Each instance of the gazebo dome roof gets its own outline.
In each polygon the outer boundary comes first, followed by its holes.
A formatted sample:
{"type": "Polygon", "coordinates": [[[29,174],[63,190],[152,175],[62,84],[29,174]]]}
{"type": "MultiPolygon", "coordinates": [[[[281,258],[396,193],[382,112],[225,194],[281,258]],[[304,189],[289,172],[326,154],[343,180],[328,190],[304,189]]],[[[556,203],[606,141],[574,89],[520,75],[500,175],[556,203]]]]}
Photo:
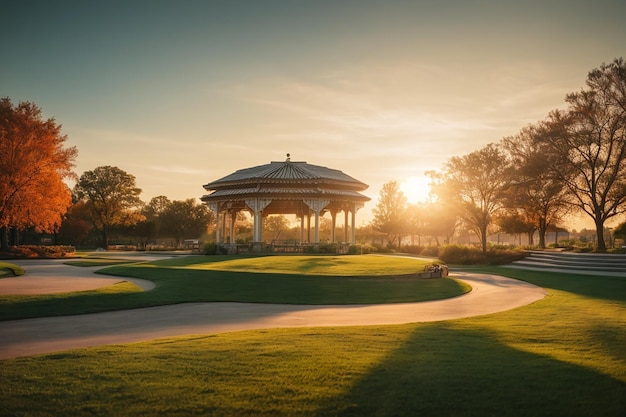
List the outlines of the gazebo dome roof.
{"type": "Polygon", "coordinates": [[[227,188],[247,188],[254,184],[258,185],[265,184],[283,184],[300,185],[304,188],[315,186],[325,185],[344,190],[361,191],[367,189],[368,185],[338,170],[302,162],[293,162],[288,159],[282,163],[274,161],[268,164],[238,170],[231,174],[203,186],[207,191],[214,190],[221,190],[227,188]]]}

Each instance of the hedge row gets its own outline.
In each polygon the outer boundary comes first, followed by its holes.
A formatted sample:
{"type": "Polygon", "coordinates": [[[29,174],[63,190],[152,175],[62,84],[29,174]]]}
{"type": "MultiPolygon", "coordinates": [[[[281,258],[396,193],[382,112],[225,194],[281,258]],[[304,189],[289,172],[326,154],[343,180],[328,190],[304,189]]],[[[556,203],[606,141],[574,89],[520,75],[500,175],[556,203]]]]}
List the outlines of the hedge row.
{"type": "Polygon", "coordinates": [[[54,245],[56,246],[30,245],[22,245],[18,246],[10,246],[8,252],[3,252],[2,254],[10,258],[59,258],[71,255],[75,252],[75,248],[72,246],[54,245]]]}

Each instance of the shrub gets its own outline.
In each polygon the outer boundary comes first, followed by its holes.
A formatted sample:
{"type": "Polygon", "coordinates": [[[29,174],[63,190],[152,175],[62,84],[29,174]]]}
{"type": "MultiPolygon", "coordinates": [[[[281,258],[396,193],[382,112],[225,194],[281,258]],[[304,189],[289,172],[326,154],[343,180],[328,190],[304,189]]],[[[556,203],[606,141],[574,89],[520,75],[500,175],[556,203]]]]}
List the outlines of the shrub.
{"type": "Polygon", "coordinates": [[[440,256],[439,255],[439,247],[437,246],[425,246],[419,254],[423,256],[436,257],[440,256]]]}
{"type": "Polygon", "coordinates": [[[373,246],[366,244],[354,244],[349,247],[347,254],[351,255],[366,254],[377,252],[376,248],[373,246]]]}
{"type": "Polygon", "coordinates": [[[333,254],[337,253],[337,244],[333,243],[319,243],[319,245],[317,245],[317,253],[328,254],[333,254]]]}
{"type": "Polygon", "coordinates": [[[626,247],[623,247],[619,248],[615,248],[609,249],[608,248],[607,253],[612,254],[626,254],[626,247]]]}
{"type": "Polygon", "coordinates": [[[401,247],[402,252],[413,254],[419,254],[421,253],[423,249],[421,246],[415,245],[405,245],[401,247]]]}
{"type": "Polygon", "coordinates": [[[390,252],[390,248],[388,246],[377,243],[372,243],[372,245],[370,245],[374,248],[374,252],[383,253],[388,253],[390,252]]]}
{"type": "Polygon", "coordinates": [[[494,265],[498,265],[507,264],[519,260],[523,259],[526,255],[526,253],[520,250],[506,249],[502,249],[500,250],[488,250],[486,258],[487,264],[494,265]]]}
{"type": "Polygon", "coordinates": [[[208,243],[203,246],[203,253],[206,255],[216,255],[217,253],[217,245],[214,243],[208,243]]]}
{"type": "Polygon", "coordinates": [[[21,245],[19,246],[14,246],[10,247],[8,253],[6,253],[9,257],[16,258],[59,258],[71,255],[75,252],[75,248],[71,246],[56,245],[52,246],[34,245],[21,245]]]}
{"type": "Polygon", "coordinates": [[[467,265],[474,264],[486,264],[486,257],[480,249],[472,247],[460,245],[446,245],[439,248],[437,257],[446,263],[453,264],[467,265]]]}
{"type": "Polygon", "coordinates": [[[438,258],[447,263],[452,264],[466,265],[483,264],[495,265],[511,263],[511,262],[522,259],[526,254],[520,250],[506,249],[499,249],[491,248],[484,254],[480,248],[458,245],[447,245],[440,248],[438,258]]]}

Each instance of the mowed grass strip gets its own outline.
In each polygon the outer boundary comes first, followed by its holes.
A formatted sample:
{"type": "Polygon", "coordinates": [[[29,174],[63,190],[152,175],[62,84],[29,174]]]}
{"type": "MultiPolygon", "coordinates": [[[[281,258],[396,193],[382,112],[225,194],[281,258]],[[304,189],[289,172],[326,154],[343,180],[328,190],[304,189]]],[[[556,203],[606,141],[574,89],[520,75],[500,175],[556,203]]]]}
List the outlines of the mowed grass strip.
{"type": "Polygon", "coordinates": [[[549,295],[541,301],[507,312],[460,320],[411,325],[267,330],[166,339],[145,343],[77,350],[62,353],[2,361],[0,368],[0,415],[109,415],[142,416],[146,415],[209,416],[492,416],[607,416],[624,417],[626,406],[626,278],[587,276],[490,268],[484,271],[523,279],[549,289],[549,295]]]}
{"type": "Polygon", "coordinates": [[[138,261],[125,259],[103,258],[83,258],[80,259],[64,262],[67,265],[83,267],[107,266],[134,263],[138,261]]]}
{"type": "MultiPolygon", "coordinates": [[[[294,271],[294,258],[289,256],[253,257],[242,258],[232,257],[193,256],[150,262],[113,266],[97,272],[115,276],[147,279],[156,283],[156,289],[146,292],[131,291],[105,294],[94,292],[72,293],[63,298],[41,296],[35,299],[22,296],[0,297],[0,320],[4,320],[108,311],[191,302],[244,302],[317,305],[326,304],[372,304],[425,301],[454,297],[472,290],[469,285],[451,278],[433,279],[410,278],[402,275],[421,271],[426,261],[410,258],[373,256],[374,262],[378,267],[373,269],[378,275],[385,265],[389,270],[399,274],[387,276],[375,275],[355,276],[363,269],[358,262],[368,262],[370,256],[345,256],[351,262],[341,263],[340,275],[314,275],[294,271]],[[206,266],[232,262],[239,260],[255,263],[260,259],[271,262],[277,272],[261,272],[257,269],[252,272],[222,270],[206,266]]],[[[337,263],[332,256],[311,256],[311,263],[317,263],[319,270],[325,262],[337,263]]]]}
{"type": "Polygon", "coordinates": [[[110,300],[122,296],[136,295],[143,293],[143,289],[130,282],[120,282],[115,284],[93,290],[65,293],[26,295],[0,295],[0,321],[13,320],[29,318],[58,316],[82,314],[104,311],[108,311],[111,307],[110,300]]]}
{"type": "Polygon", "coordinates": [[[24,269],[19,266],[11,263],[5,262],[0,262],[0,278],[7,277],[12,277],[19,276],[24,274],[24,269]]]}
{"type": "Polygon", "coordinates": [[[323,256],[289,255],[291,256],[270,256],[222,259],[217,261],[208,257],[203,257],[190,264],[185,260],[175,259],[161,261],[157,264],[173,266],[177,265],[188,268],[224,271],[270,273],[319,275],[334,276],[387,276],[409,274],[423,271],[424,267],[429,261],[408,257],[396,257],[381,255],[323,256]]]}

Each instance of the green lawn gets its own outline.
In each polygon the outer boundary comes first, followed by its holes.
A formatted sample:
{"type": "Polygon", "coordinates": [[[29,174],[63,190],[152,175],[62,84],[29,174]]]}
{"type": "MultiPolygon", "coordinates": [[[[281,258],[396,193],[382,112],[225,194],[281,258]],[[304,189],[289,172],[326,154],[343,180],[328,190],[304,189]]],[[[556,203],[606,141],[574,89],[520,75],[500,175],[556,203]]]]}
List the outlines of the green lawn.
{"type": "Polygon", "coordinates": [[[224,301],[297,304],[355,304],[423,301],[453,297],[463,294],[471,289],[468,285],[450,278],[440,279],[422,279],[401,275],[421,271],[426,261],[413,258],[356,255],[339,257],[331,256],[308,256],[304,257],[278,256],[238,258],[231,256],[191,256],[157,261],[113,266],[99,271],[104,274],[147,279],[155,282],[157,286],[153,291],[141,292],[135,285],[123,286],[119,284],[112,288],[58,295],[17,296],[0,296],[0,320],[11,320],[37,317],[87,313],[190,302],[224,301]],[[244,272],[242,262],[251,264],[250,272],[244,272]],[[299,264],[305,265],[306,274],[300,270],[299,264]],[[392,275],[382,276],[385,271],[392,275]],[[327,275],[331,269],[334,275],[327,275]],[[369,270],[362,265],[369,265],[369,270]]]}
{"type": "Polygon", "coordinates": [[[547,288],[550,294],[541,301],[511,311],[467,319],[410,325],[266,330],[166,339],[144,343],[77,350],[63,353],[0,361],[0,415],[25,416],[71,415],[261,416],[606,416],[626,416],[626,278],[523,271],[493,267],[482,271],[520,278],[547,288]]]}
{"type": "Polygon", "coordinates": [[[22,275],[24,274],[24,270],[20,267],[17,265],[11,263],[5,262],[1,262],[0,260],[0,278],[8,277],[12,277],[22,275]]]}
{"type": "Polygon", "coordinates": [[[160,261],[159,265],[190,267],[194,269],[201,269],[221,271],[316,275],[335,276],[384,276],[414,273],[422,270],[427,261],[409,257],[395,257],[379,255],[343,256],[311,256],[293,255],[291,256],[239,257],[215,260],[214,257],[206,256],[199,259],[189,258],[182,258],[160,261]]]}
{"type": "Polygon", "coordinates": [[[138,261],[126,260],[127,259],[104,258],[99,258],[85,257],[85,258],[64,262],[65,264],[75,266],[83,267],[106,266],[133,263],[138,261]]]}

